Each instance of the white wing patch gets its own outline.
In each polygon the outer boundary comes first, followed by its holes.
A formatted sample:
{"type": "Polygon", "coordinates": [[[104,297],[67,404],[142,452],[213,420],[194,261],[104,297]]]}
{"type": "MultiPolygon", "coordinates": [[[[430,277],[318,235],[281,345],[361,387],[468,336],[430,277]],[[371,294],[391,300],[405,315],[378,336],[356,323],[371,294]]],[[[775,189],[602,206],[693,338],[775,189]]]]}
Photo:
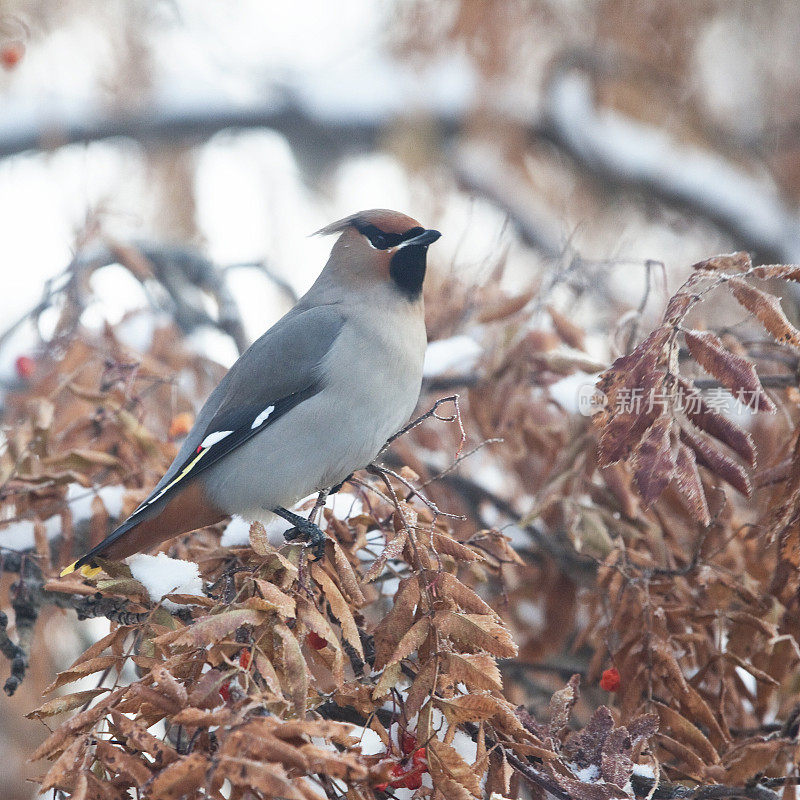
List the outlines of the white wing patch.
{"type": "Polygon", "coordinates": [[[255,418],[251,426],[251,430],[255,429],[265,422],[269,416],[274,410],[275,406],[274,405],[270,405],[255,418]]]}
{"type": "Polygon", "coordinates": [[[201,443],[200,447],[204,449],[212,446],[220,441],[229,435],[234,432],[230,430],[226,431],[220,431],[214,432],[205,437],[205,438],[201,443]]]}

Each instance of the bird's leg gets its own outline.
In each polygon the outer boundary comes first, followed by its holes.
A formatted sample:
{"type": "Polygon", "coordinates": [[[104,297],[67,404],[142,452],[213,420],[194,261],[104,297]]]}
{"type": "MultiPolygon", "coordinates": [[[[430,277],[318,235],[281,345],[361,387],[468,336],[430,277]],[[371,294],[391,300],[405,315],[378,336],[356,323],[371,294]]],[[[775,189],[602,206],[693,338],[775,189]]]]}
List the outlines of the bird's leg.
{"type": "Polygon", "coordinates": [[[284,537],[290,541],[296,538],[301,537],[307,539],[309,544],[314,550],[315,557],[319,559],[323,557],[324,553],[325,535],[321,529],[309,519],[298,515],[282,507],[271,508],[272,512],[294,525],[294,528],[285,532],[284,537]]]}

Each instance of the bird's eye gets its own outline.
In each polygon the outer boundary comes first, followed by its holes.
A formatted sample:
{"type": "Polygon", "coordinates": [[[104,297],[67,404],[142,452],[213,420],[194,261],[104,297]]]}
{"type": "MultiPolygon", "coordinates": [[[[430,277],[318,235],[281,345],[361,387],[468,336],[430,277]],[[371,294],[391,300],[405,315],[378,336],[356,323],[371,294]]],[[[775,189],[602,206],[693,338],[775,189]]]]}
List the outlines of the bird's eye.
{"type": "Polygon", "coordinates": [[[383,250],[398,245],[402,239],[400,235],[392,233],[387,233],[381,230],[376,225],[356,225],[356,229],[367,238],[370,243],[374,248],[383,250]]]}

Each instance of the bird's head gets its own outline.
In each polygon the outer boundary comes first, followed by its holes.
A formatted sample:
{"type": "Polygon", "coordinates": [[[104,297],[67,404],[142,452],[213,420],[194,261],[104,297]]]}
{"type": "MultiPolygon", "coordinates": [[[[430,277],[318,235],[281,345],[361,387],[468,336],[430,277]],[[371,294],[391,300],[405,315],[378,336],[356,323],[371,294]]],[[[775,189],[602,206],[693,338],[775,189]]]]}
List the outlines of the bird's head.
{"type": "Polygon", "coordinates": [[[316,233],[323,234],[341,233],[332,251],[329,266],[335,265],[346,277],[356,281],[373,281],[378,280],[390,282],[398,291],[412,301],[420,297],[426,270],[427,247],[442,236],[437,230],[423,228],[415,219],[401,213],[385,209],[375,209],[357,213],[329,225],[316,233]]]}

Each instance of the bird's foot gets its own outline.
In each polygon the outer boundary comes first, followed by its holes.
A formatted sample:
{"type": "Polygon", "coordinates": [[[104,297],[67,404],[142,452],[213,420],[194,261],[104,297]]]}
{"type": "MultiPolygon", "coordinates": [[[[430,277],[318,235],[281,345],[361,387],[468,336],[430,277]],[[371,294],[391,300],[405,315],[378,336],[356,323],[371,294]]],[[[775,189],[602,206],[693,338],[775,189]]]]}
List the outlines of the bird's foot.
{"type": "Polygon", "coordinates": [[[315,558],[320,559],[324,556],[324,548],[326,540],[326,535],[316,524],[305,518],[283,508],[277,508],[272,511],[295,526],[284,533],[284,537],[288,542],[300,538],[306,539],[314,554],[315,558]]]}

